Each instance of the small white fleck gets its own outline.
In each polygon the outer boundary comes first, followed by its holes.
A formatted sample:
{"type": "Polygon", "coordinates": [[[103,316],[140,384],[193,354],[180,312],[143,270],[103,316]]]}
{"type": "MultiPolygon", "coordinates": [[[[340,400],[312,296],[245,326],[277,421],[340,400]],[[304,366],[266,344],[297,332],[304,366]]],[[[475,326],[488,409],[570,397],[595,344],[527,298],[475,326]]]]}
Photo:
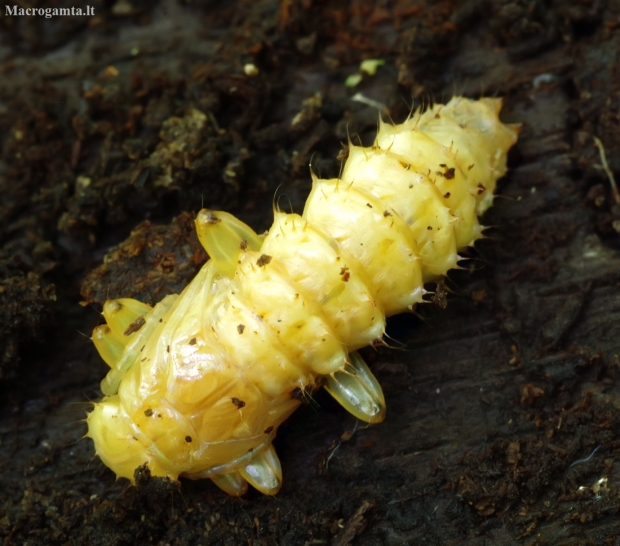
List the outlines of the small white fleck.
{"type": "Polygon", "coordinates": [[[358,92],[350,99],[353,101],[359,102],[375,108],[379,110],[387,110],[387,107],[382,103],[369,98],[364,95],[360,92],[358,92]]]}
{"type": "Polygon", "coordinates": [[[248,63],[244,65],[244,72],[247,76],[252,77],[256,77],[259,73],[259,69],[252,63],[248,63]]]}
{"type": "Polygon", "coordinates": [[[553,74],[548,73],[544,73],[535,77],[532,82],[533,87],[536,88],[543,84],[556,82],[558,78],[553,74]]]}

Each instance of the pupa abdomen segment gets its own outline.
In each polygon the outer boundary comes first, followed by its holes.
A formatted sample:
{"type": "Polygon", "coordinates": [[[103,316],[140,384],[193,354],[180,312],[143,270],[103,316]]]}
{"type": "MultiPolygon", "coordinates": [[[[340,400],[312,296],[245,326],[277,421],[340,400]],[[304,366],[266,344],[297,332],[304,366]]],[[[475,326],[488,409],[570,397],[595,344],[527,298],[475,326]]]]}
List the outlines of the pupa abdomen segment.
{"type": "Polygon", "coordinates": [[[107,322],[92,333],[96,347],[111,369],[101,385],[105,397],[88,416],[89,434],[102,461],[118,475],[132,479],[136,468],[146,463],[154,476],[209,478],[230,494],[241,495],[250,483],[265,494],[275,494],[281,486],[281,468],[271,442],[280,424],[300,405],[298,393],[321,384],[353,415],[368,422],[381,422],[386,412],[381,388],[356,350],[383,339],[386,316],[410,310],[423,299],[425,282],[437,280],[458,263],[458,250],[472,244],[482,235],[478,217],[491,205],[496,182],[506,171],[506,153],[517,140],[518,126],[500,123],[501,99],[471,100],[459,97],[413,116],[401,125],[381,124],[374,146],[366,148],[351,145],[340,179],[322,180],[316,177],[302,216],[276,212],[273,226],[263,238],[229,213],[201,210],[196,219],[197,233],[211,258],[181,294],[168,296],[153,308],[131,299],[107,301],[103,313],[107,322]]]}

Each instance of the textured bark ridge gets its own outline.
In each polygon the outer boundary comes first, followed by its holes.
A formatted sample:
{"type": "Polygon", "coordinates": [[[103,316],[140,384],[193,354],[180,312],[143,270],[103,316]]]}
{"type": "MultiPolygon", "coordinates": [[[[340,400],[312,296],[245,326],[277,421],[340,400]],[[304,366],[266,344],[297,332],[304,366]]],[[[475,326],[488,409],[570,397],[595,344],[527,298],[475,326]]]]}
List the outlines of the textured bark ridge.
{"type": "Polygon", "coordinates": [[[127,298],[105,302],[103,313],[107,322],[93,331],[93,342],[111,369],[101,385],[105,397],[88,416],[89,435],[94,441],[97,454],[117,475],[132,479],[136,468],[146,463],[155,476],[209,478],[230,494],[241,495],[249,483],[266,494],[275,494],[281,486],[281,467],[272,445],[277,428],[299,405],[300,392],[321,384],[353,415],[372,424],[382,421],[386,411],[380,386],[356,350],[382,340],[387,316],[410,310],[423,299],[425,282],[436,280],[457,264],[459,250],[474,243],[483,233],[477,218],[492,204],[496,181],[506,173],[506,153],[516,141],[519,127],[499,122],[501,99],[468,100],[457,96],[446,105],[437,105],[397,125],[382,124],[372,148],[351,146],[340,179],[315,180],[302,216],[276,212],[273,227],[262,237],[229,213],[201,210],[196,219],[197,234],[211,258],[181,294],[168,296],[154,307],[127,298]]]}

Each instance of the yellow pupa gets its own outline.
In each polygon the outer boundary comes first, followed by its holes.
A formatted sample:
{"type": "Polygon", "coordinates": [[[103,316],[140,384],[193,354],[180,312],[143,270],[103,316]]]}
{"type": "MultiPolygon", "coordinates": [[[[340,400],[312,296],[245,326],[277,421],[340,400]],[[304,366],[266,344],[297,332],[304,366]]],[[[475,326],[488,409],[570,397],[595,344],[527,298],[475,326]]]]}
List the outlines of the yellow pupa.
{"type": "Polygon", "coordinates": [[[263,238],[229,213],[201,210],[196,219],[197,235],[211,258],[180,295],[169,295],[153,307],[128,298],[105,302],[103,313],[107,323],[93,330],[94,344],[111,369],[100,385],[105,396],[88,416],[89,437],[93,438],[97,455],[119,476],[133,479],[135,469],[146,463],[154,476],[209,478],[230,495],[243,495],[249,484],[271,496],[281,488],[282,470],[272,444],[278,427],[299,405],[299,391],[322,384],[351,414],[369,423],[380,423],[386,414],[382,389],[356,350],[383,339],[386,317],[412,309],[424,297],[423,283],[439,279],[458,262],[458,250],[472,244],[482,235],[478,217],[491,205],[496,182],[506,171],[506,152],[516,142],[519,126],[500,123],[501,99],[471,100],[457,96],[446,105],[437,105],[397,126],[382,123],[372,148],[351,146],[340,179],[316,179],[302,215],[275,212],[274,224],[263,238]]]}

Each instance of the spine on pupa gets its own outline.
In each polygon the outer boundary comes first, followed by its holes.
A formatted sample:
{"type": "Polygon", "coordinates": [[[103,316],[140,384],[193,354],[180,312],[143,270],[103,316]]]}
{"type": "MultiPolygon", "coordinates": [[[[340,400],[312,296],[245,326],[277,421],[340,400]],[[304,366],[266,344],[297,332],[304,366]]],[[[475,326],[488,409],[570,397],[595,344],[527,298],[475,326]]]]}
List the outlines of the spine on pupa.
{"type": "Polygon", "coordinates": [[[265,494],[275,494],[281,486],[281,466],[271,443],[278,427],[299,405],[300,391],[322,384],[350,413],[368,422],[381,422],[386,410],[380,386],[356,350],[383,339],[386,316],[410,310],[423,299],[423,283],[438,279],[458,263],[458,250],[472,244],[482,235],[478,218],[492,203],[496,182],[506,171],[506,154],[517,138],[518,126],[502,124],[498,117],[502,100],[454,98],[447,104],[416,113],[399,126],[382,123],[372,148],[351,146],[340,179],[322,180],[316,177],[302,216],[276,211],[273,227],[262,237],[229,213],[202,210],[196,218],[197,234],[211,258],[180,296],[168,296],[153,308],[131,299],[108,301],[102,310],[107,322],[92,333],[96,347],[111,369],[101,385],[105,397],[88,416],[89,435],[94,441],[97,454],[117,475],[133,479],[134,470],[146,462],[154,476],[210,478],[229,494],[241,495],[250,483],[265,494]]]}

